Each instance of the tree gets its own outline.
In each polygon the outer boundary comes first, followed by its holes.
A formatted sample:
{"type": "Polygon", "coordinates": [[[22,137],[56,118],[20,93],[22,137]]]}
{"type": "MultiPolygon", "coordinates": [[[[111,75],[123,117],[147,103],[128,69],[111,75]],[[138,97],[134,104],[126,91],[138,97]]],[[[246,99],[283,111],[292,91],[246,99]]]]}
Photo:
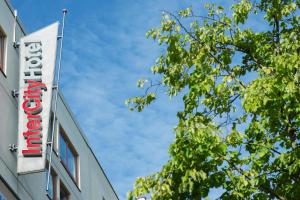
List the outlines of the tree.
{"type": "Polygon", "coordinates": [[[199,199],[207,197],[210,189],[219,187],[222,192],[220,199],[300,199],[300,193],[300,84],[300,51],[299,0],[262,0],[258,1],[242,0],[232,6],[231,14],[227,14],[221,6],[207,5],[208,15],[198,16],[191,7],[175,13],[164,12],[162,18],[160,27],[150,30],[146,35],[157,41],[165,50],[152,68],[152,72],[159,77],[158,83],[142,80],[137,83],[139,87],[146,87],[145,95],[128,99],[127,103],[130,109],[140,111],[156,99],[156,87],[163,87],[170,97],[181,94],[185,109],[177,112],[178,124],[174,130],[176,139],[169,147],[170,160],[157,173],[137,179],[133,191],[129,192],[128,199],[134,199],[141,195],[149,196],[155,200],[167,200],[199,199]],[[255,32],[248,20],[254,16],[265,23],[265,30],[255,32]]]}

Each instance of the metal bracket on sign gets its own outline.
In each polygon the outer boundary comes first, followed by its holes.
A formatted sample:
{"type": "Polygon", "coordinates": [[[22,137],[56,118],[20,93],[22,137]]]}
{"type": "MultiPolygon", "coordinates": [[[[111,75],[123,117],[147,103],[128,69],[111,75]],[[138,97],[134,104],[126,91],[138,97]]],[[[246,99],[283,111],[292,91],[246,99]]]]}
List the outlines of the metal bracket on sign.
{"type": "Polygon", "coordinates": [[[19,91],[16,89],[15,89],[11,91],[11,95],[15,98],[17,98],[19,95],[19,91]]]}
{"type": "Polygon", "coordinates": [[[18,148],[18,146],[14,144],[9,144],[9,150],[12,152],[16,152],[18,148]]]}

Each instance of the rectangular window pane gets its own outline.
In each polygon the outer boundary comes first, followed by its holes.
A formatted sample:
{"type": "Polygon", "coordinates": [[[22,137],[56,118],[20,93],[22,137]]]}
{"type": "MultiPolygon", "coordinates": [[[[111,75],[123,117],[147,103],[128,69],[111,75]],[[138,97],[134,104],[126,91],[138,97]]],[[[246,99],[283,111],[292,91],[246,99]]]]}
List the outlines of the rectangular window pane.
{"type": "Polygon", "coordinates": [[[69,172],[73,175],[74,178],[76,178],[75,163],[75,157],[70,148],[68,148],[68,168],[69,172]]]}
{"type": "Polygon", "coordinates": [[[62,161],[63,161],[66,166],[67,164],[67,158],[66,151],[67,145],[63,137],[62,136],[61,134],[60,136],[59,145],[60,157],[62,161]]]}
{"type": "Polygon", "coordinates": [[[48,141],[51,141],[52,135],[52,131],[53,117],[53,113],[51,113],[50,117],[51,115],[48,127],[48,141]]]}
{"type": "Polygon", "coordinates": [[[4,39],[3,34],[2,36],[0,31],[0,69],[3,70],[4,66],[4,46],[5,48],[4,43],[4,39]]]}
{"type": "Polygon", "coordinates": [[[73,178],[74,182],[78,183],[79,178],[77,176],[78,168],[77,164],[77,160],[78,154],[77,154],[69,140],[66,138],[64,130],[61,128],[60,127],[59,142],[59,146],[60,158],[69,175],[73,178]]]}

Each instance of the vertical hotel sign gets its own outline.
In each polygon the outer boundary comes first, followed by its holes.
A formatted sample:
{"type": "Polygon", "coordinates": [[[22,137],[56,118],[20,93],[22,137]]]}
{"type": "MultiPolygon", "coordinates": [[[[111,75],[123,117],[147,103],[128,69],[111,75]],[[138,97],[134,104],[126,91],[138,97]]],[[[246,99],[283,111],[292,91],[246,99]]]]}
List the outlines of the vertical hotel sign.
{"type": "Polygon", "coordinates": [[[48,131],[51,107],[52,89],[54,74],[56,54],[57,43],[58,23],[55,23],[20,39],[20,65],[19,94],[18,127],[18,164],[17,171],[21,174],[41,171],[45,169],[48,131]]]}

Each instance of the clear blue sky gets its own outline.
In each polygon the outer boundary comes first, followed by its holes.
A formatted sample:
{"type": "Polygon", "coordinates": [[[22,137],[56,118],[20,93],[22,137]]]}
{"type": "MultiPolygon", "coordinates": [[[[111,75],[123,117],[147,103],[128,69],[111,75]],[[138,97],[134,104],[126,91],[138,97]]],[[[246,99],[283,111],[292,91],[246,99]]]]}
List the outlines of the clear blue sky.
{"type": "MultiPolygon", "coordinates": [[[[13,5],[18,11],[19,16],[25,27],[25,30],[29,33],[60,19],[62,8],[67,8],[69,12],[66,21],[65,42],[63,60],[62,85],[62,91],[81,126],[88,138],[97,157],[121,199],[125,199],[127,191],[131,189],[136,177],[147,175],[158,170],[168,158],[167,151],[168,146],[173,139],[172,129],[177,124],[176,111],[181,107],[177,100],[172,101],[166,97],[161,97],[158,101],[141,113],[131,112],[124,106],[124,101],[129,97],[143,93],[135,86],[138,78],[151,76],[150,67],[154,62],[158,54],[163,51],[152,41],[145,38],[146,31],[155,26],[159,25],[161,10],[175,11],[192,5],[201,13],[204,3],[212,1],[153,0],[148,1],[142,0],[88,0],[80,1],[62,0],[58,1],[50,0],[39,1],[35,0],[12,0],[13,5]]],[[[227,6],[233,1],[226,1],[227,6]]]]}

